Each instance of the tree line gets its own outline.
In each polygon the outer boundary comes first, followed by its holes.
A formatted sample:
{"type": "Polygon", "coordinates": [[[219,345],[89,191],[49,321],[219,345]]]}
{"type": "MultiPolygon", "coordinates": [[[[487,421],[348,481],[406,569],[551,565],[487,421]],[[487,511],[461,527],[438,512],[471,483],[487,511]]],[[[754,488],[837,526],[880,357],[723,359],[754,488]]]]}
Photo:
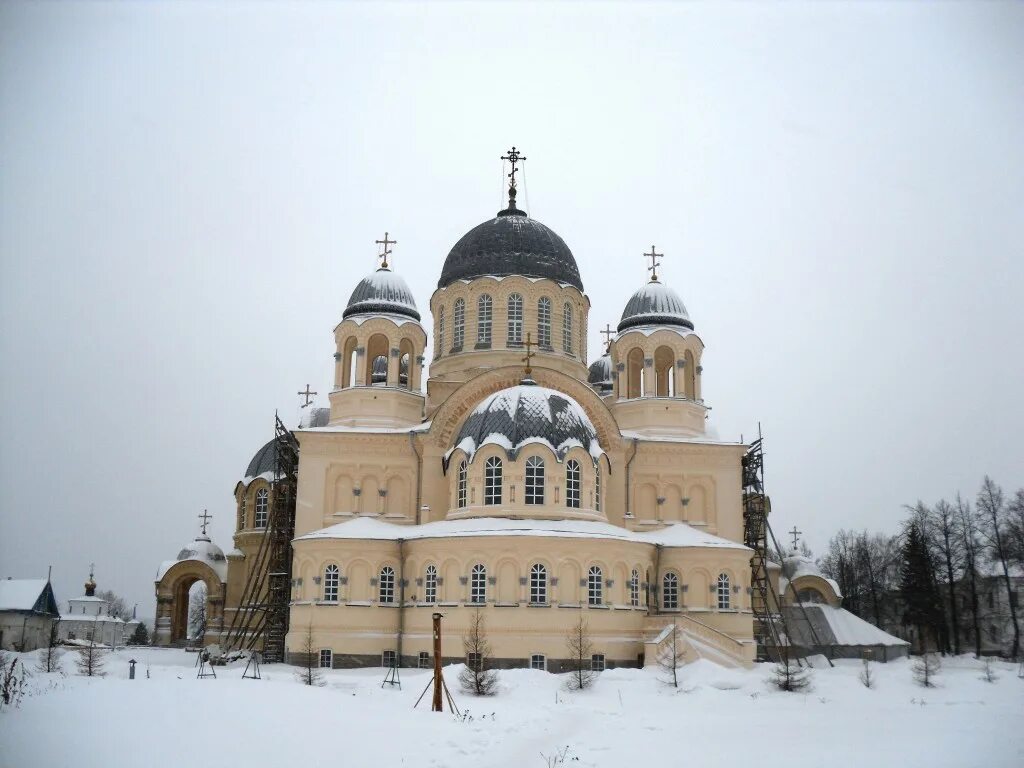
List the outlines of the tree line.
{"type": "Polygon", "coordinates": [[[929,505],[921,501],[905,507],[906,515],[896,535],[840,530],[829,542],[827,552],[817,561],[824,574],[838,582],[844,608],[887,631],[902,629],[914,639],[916,650],[958,654],[970,648],[980,657],[984,640],[1017,659],[1021,651],[1019,594],[1024,590],[1024,488],[1008,497],[997,483],[986,475],[972,503],[957,493],[953,499],[943,499],[929,505]],[[1008,646],[1003,636],[1006,632],[1013,637],[1008,646]]]}

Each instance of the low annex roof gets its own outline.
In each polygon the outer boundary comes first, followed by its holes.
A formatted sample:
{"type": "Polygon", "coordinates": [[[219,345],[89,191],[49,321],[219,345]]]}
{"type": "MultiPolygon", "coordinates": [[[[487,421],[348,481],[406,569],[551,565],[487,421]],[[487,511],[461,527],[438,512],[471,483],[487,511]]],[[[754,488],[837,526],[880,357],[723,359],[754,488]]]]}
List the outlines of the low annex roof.
{"type": "Polygon", "coordinates": [[[48,583],[46,578],[32,579],[15,579],[10,578],[0,580],[0,611],[34,611],[48,583]]]}
{"type": "Polygon", "coordinates": [[[674,523],[655,531],[633,532],[608,523],[573,520],[533,520],[498,518],[477,518],[453,521],[446,520],[417,525],[399,525],[372,518],[358,518],[296,537],[295,542],[321,539],[376,540],[407,540],[445,538],[499,536],[523,536],[569,538],[593,538],[662,545],[672,547],[714,547],[746,550],[744,545],[701,531],[684,523],[674,523]]]}

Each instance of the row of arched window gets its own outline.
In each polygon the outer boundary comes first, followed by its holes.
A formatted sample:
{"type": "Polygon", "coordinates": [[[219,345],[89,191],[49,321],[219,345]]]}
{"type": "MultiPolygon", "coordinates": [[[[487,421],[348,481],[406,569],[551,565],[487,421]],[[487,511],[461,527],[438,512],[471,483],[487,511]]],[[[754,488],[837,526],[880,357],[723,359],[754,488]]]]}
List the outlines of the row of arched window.
{"type": "MultiPolygon", "coordinates": [[[[265,488],[261,488],[256,491],[254,502],[254,511],[253,528],[259,529],[266,528],[269,520],[269,491],[265,488]]],[[[238,526],[239,530],[243,529],[247,527],[247,496],[243,495],[239,507],[239,517],[238,526]]]]}
{"type": "MultiPolygon", "coordinates": [[[[549,581],[547,567],[541,563],[533,563],[529,572],[529,604],[543,605],[549,602],[549,581]]],[[[602,568],[593,564],[588,570],[585,582],[587,593],[587,604],[591,606],[604,606],[606,584],[602,568]]],[[[469,603],[474,604],[486,604],[488,581],[486,565],[478,563],[472,566],[469,578],[469,603]]],[[[680,606],[680,582],[677,574],[671,571],[665,573],[662,583],[661,606],[663,610],[678,610],[680,606]]],[[[394,567],[382,566],[377,580],[378,602],[384,604],[396,603],[396,577],[394,567]]],[[[728,574],[721,572],[711,588],[716,597],[716,605],[719,610],[729,610],[732,606],[732,585],[728,574]]],[[[340,570],[336,564],[330,564],[325,569],[323,581],[323,601],[328,602],[337,602],[339,598],[340,570]]],[[[424,603],[434,603],[438,602],[438,586],[441,582],[436,565],[427,565],[422,582],[424,603]]],[[[632,569],[628,585],[629,604],[633,607],[640,607],[640,575],[638,569],[632,569]]]]}
{"type": "MultiPolygon", "coordinates": [[[[524,500],[527,505],[543,505],[545,501],[545,460],[538,456],[531,456],[526,460],[525,477],[524,500]]],[[[503,503],[502,485],[503,477],[503,461],[498,457],[487,457],[484,466],[483,502],[485,506],[499,505],[503,503]]],[[[565,503],[568,508],[581,508],[581,466],[577,460],[571,459],[565,463],[565,503]]],[[[468,462],[464,460],[459,463],[457,479],[457,507],[461,509],[467,506],[468,462]]],[[[599,468],[595,474],[595,490],[594,501],[596,511],[601,511],[601,474],[599,468]]]]}
{"type": "MultiPolygon", "coordinates": [[[[523,299],[520,293],[511,293],[506,300],[506,346],[511,347],[521,346],[525,340],[523,299]]],[[[476,348],[490,348],[492,343],[494,320],[494,302],[490,294],[482,294],[477,299],[476,348]]],[[[536,343],[543,349],[552,349],[552,300],[548,297],[541,297],[537,304],[536,343]]],[[[453,305],[452,316],[452,337],[451,352],[461,351],[466,341],[466,299],[458,298],[453,305]]],[[[574,310],[571,302],[564,302],[562,310],[562,351],[567,354],[574,355],[574,310]]],[[[440,354],[447,346],[445,306],[438,309],[438,336],[436,348],[440,354]]]]}

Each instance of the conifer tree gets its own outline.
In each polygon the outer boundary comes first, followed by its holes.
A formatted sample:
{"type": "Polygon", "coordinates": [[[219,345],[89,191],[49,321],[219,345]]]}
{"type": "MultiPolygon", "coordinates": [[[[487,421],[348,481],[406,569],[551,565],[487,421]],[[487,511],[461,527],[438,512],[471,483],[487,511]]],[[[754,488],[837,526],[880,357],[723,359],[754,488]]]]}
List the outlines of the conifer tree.
{"type": "Polygon", "coordinates": [[[148,630],[144,622],[140,622],[136,627],[131,637],[128,641],[130,645],[150,645],[148,630]]]}
{"type": "Polygon", "coordinates": [[[588,688],[592,683],[595,676],[592,667],[593,646],[590,637],[588,625],[581,616],[578,621],[567,633],[566,642],[569,658],[570,675],[568,681],[569,690],[582,690],[588,688]]]}
{"type": "Polygon", "coordinates": [[[929,637],[935,644],[939,641],[943,619],[942,607],[935,580],[933,561],[919,523],[915,518],[907,524],[902,551],[900,591],[904,607],[903,623],[917,628],[921,652],[927,652],[929,637]]]}
{"type": "Polygon", "coordinates": [[[485,622],[482,611],[478,608],[474,613],[467,632],[463,639],[464,650],[467,658],[466,666],[460,674],[460,683],[465,692],[479,696],[493,695],[496,691],[498,680],[497,670],[492,669],[492,651],[486,632],[485,622]]]}

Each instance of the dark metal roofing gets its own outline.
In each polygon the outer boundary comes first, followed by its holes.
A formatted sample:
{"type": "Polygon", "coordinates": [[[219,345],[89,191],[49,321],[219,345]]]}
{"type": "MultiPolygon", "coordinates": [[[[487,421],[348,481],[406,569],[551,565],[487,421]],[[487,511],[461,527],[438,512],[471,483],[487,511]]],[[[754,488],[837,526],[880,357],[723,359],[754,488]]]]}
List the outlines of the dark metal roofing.
{"type": "Polygon", "coordinates": [[[343,313],[343,319],[356,314],[372,314],[383,313],[403,315],[419,321],[420,317],[411,291],[405,281],[398,275],[385,268],[381,268],[361,280],[353,290],[347,306],[343,313]]]}
{"type": "Polygon", "coordinates": [[[276,472],[275,445],[275,440],[271,439],[256,452],[249,464],[244,476],[247,477],[255,477],[266,472],[276,472]]]}
{"type": "Polygon", "coordinates": [[[545,278],[572,285],[582,291],[583,285],[575,258],[563,240],[548,227],[517,209],[503,210],[495,217],[473,228],[458,241],[447,256],[438,285],[440,289],[460,279],[471,279],[488,275],[499,276],[520,275],[528,277],[545,278]]]}
{"type": "Polygon", "coordinates": [[[613,387],[612,367],[610,355],[606,352],[605,354],[590,365],[588,371],[588,382],[594,389],[603,394],[611,391],[613,387]]]}
{"type": "Polygon", "coordinates": [[[617,328],[620,333],[629,328],[646,325],[663,325],[680,326],[693,330],[694,326],[682,301],[676,292],[663,283],[652,280],[633,294],[626,305],[617,328]]]}

